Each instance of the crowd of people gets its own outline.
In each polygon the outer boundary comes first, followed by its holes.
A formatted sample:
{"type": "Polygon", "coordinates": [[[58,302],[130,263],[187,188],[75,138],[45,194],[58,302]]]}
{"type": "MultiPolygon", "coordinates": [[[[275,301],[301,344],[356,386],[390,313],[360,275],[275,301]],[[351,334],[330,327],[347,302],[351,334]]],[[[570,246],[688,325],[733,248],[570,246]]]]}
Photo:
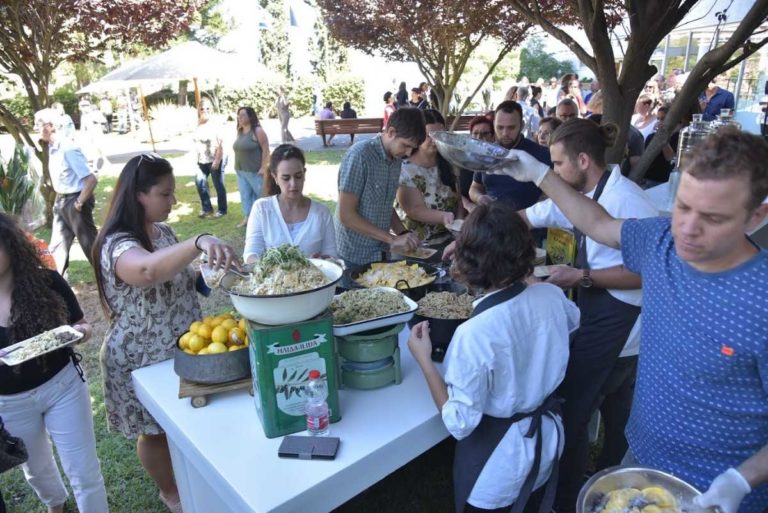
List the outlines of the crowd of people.
{"type": "MultiPolygon", "coordinates": [[[[53,111],[40,112],[41,136],[47,143],[56,198],[51,248],[58,272],[46,269],[22,229],[7,215],[0,215],[0,348],[66,323],[89,336],[90,326],[65,280],[70,245],[76,236],[95,270],[99,298],[109,323],[100,354],[109,428],[136,442],[139,459],[170,512],[182,511],[165,433],[134,394],[131,371],[172,357],[176,340],[201,313],[192,262],[203,252],[215,268],[256,261],[265,250],[289,242],[308,256],[338,258],[350,267],[368,264],[425,244],[442,246],[454,279],[483,294],[475,303],[472,317],[455,331],[441,371],[432,361],[429,323],[414,325],[408,343],[448,431],[458,440],[453,470],[456,512],[521,511],[525,507],[572,513],[589,463],[588,423],[598,409],[604,420],[603,446],[595,463],[598,470],[622,463],[646,465],[672,473],[704,491],[697,503],[729,513],[761,513],[768,505],[768,317],[768,254],[745,236],[768,216],[768,142],[731,128],[708,137],[684,167],[671,218],[661,217],[640,186],[625,177],[667,111],[652,85],[639,95],[631,125],[643,143],[638,153],[631,136],[623,162],[606,162],[606,149],[613,145],[619,127],[602,123],[602,96],[597,79],[584,95],[577,76],[567,75],[546,87],[519,85],[493,111],[470,120],[469,137],[503,146],[515,159],[502,169],[489,173],[454,168],[437,150],[432,133],[446,129],[444,117],[431,106],[428,86],[385,93],[385,124],[380,134],[354,144],[342,157],[338,177],[338,205],[335,213],[305,195],[306,158],[288,130],[289,98],[280,90],[277,100],[283,143],[270,152],[265,131],[251,106],[238,108],[233,153],[246,229],[242,256],[227,243],[206,232],[181,241],[166,221],[174,206],[176,182],[170,162],[149,152],[130,159],[120,173],[104,222],[98,231],[93,219],[95,178],[80,151],[59,138],[67,123],[53,111]],[[548,228],[572,229],[576,256],[572,262],[552,269],[544,281],[532,276],[535,249],[548,228]],[[460,217],[466,221],[454,243],[446,227],[460,217]]],[[[73,349],[62,349],[15,368],[0,367],[0,413],[8,430],[24,440],[30,452],[24,476],[51,513],[62,511],[66,495],[48,437],[56,446],[80,512],[107,512],[106,493],[96,452],[86,380],[73,349]]],[[[227,215],[227,200],[222,178],[226,153],[220,132],[209,124],[210,105],[205,104],[195,133],[201,217],[227,215]],[[211,176],[218,198],[215,213],[207,185],[211,176]]],[[[714,83],[702,93],[700,109],[727,104],[726,92],[714,83]]],[[[673,141],[659,156],[667,166],[674,156],[673,141]]],[[[664,172],[649,175],[649,183],[665,182],[664,172]]],[[[336,116],[330,101],[320,116],[336,116]]],[[[341,114],[357,115],[347,104],[341,114]]]]}

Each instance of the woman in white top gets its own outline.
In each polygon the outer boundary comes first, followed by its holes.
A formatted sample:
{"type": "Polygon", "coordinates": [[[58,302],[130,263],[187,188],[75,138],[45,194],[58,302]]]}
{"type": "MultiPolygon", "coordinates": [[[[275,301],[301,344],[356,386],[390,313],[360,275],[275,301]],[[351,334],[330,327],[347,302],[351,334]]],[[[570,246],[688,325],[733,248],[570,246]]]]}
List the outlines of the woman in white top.
{"type": "Polygon", "coordinates": [[[257,260],[266,249],[284,244],[298,245],[304,254],[311,257],[324,256],[337,257],[334,226],[331,214],[327,207],[303,195],[306,169],[304,153],[298,148],[289,144],[282,144],[272,152],[267,187],[271,195],[260,199],[254,204],[248,220],[243,260],[250,262],[257,260]]]}
{"type": "Polygon", "coordinates": [[[639,96],[635,106],[635,114],[633,114],[631,121],[632,125],[640,131],[643,136],[644,141],[650,134],[654,133],[658,120],[653,112],[655,107],[655,99],[652,94],[643,93],[639,96]]]}
{"type": "MultiPolygon", "coordinates": [[[[471,287],[484,289],[488,294],[476,302],[471,318],[458,327],[448,347],[444,362],[444,378],[432,362],[428,321],[414,325],[408,344],[425,377],[446,428],[458,441],[453,471],[456,509],[458,513],[501,510],[515,504],[515,511],[521,511],[532,492],[549,481],[563,447],[562,425],[553,393],[564,377],[569,355],[569,333],[578,327],[579,309],[555,286],[544,282],[526,286],[524,282],[533,270],[534,247],[530,232],[512,207],[500,202],[478,205],[469,216],[457,241],[453,276],[471,287]],[[537,467],[534,456],[537,451],[540,459],[537,467]]],[[[556,484],[553,478],[546,487],[540,511],[550,512],[556,484]]]]}

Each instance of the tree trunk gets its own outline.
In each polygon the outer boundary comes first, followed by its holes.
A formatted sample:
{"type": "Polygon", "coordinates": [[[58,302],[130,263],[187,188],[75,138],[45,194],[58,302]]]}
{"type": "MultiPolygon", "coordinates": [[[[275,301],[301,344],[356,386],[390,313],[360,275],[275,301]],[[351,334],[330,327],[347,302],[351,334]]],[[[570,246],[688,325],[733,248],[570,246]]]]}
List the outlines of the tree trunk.
{"type": "Polygon", "coordinates": [[[187,97],[188,84],[188,80],[179,80],[179,89],[177,99],[177,106],[185,106],[188,104],[187,97]]]}

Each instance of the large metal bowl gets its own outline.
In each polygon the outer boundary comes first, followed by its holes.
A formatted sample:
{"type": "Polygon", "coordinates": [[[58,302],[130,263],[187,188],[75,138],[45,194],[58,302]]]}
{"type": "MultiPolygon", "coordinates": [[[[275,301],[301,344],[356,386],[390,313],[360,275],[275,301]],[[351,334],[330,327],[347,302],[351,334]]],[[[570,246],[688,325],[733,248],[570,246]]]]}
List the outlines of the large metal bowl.
{"type": "Polygon", "coordinates": [[[304,321],[313,318],[326,310],[333,298],[336,285],[342,277],[343,270],[338,264],[322,259],[308,259],[322,271],[329,280],[329,283],[314,289],[289,294],[271,295],[250,295],[232,291],[232,287],[238,278],[229,273],[222,279],[221,287],[229,293],[233,306],[242,316],[257,323],[269,325],[280,325],[304,321]]]}
{"type": "Polygon", "coordinates": [[[654,486],[659,486],[670,492],[678,502],[678,509],[686,513],[715,513],[714,508],[700,508],[693,503],[693,498],[702,494],[695,487],[672,475],[662,471],[645,467],[627,467],[617,466],[605,469],[595,474],[584,484],[577,499],[576,508],[576,513],[592,513],[605,495],[609,492],[624,488],[634,488],[641,489],[654,486]]]}
{"type": "Polygon", "coordinates": [[[468,135],[459,134],[441,131],[430,134],[440,154],[457,167],[475,171],[486,172],[499,168],[510,161],[507,149],[499,145],[472,138],[468,135]]]}

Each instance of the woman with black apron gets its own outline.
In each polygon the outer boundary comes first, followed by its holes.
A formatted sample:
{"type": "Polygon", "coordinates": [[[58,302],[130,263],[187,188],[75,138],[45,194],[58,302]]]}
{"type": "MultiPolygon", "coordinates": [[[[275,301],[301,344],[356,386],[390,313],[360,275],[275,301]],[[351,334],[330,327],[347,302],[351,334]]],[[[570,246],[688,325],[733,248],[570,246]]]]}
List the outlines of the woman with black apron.
{"type": "Polygon", "coordinates": [[[528,229],[512,207],[496,202],[477,207],[466,220],[456,246],[453,276],[473,288],[486,290],[487,294],[476,302],[472,317],[456,330],[446,353],[443,378],[432,361],[428,321],[414,326],[409,342],[409,348],[420,366],[448,431],[458,440],[454,464],[454,492],[457,513],[482,511],[521,512],[533,491],[545,485],[540,511],[549,512],[554,495],[557,461],[563,445],[562,427],[558,412],[559,401],[552,395],[565,374],[568,358],[569,333],[578,327],[579,310],[557,287],[543,282],[526,286],[525,281],[533,270],[534,244],[528,229]]]}

